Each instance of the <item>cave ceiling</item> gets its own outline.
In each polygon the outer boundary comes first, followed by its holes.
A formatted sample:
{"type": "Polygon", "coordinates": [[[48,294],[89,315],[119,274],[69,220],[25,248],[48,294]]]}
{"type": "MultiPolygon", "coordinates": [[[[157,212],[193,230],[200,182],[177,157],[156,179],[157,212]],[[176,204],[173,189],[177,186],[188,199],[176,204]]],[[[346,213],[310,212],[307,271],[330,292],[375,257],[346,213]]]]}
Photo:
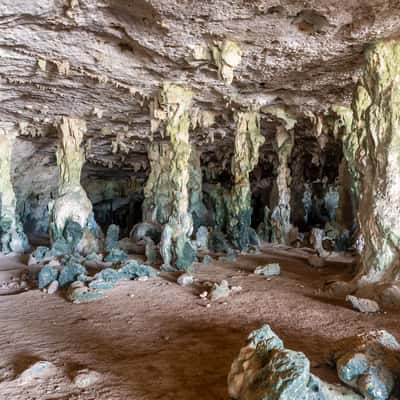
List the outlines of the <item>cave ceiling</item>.
{"type": "Polygon", "coordinates": [[[165,140],[157,131],[151,132],[149,105],[164,81],[170,81],[190,87],[194,94],[193,106],[196,111],[213,113],[216,121],[210,126],[199,126],[191,131],[192,142],[211,152],[221,146],[231,146],[234,132],[234,111],[261,105],[263,135],[273,135],[274,125],[284,122],[268,109],[278,106],[299,121],[296,135],[306,134],[313,129],[304,120],[327,110],[334,103],[349,104],[354,86],[357,81],[365,47],[375,40],[393,37],[400,33],[400,1],[354,0],[339,1],[335,0],[285,1],[218,0],[202,1],[190,0],[0,0],[0,128],[15,130],[23,140],[34,141],[39,151],[52,154],[56,143],[55,123],[64,115],[81,118],[87,121],[88,130],[86,136],[88,159],[91,165],[100,167],[131,166],[136,162],[145,162],[146,143],[152,140],[165,140]],[[193,57],[197,50],[220,44],[227,40],[237,43],[241,53],[240,63],[233,69],[234,77],[231,85],[222,79],[214,62],[193,57]]]}

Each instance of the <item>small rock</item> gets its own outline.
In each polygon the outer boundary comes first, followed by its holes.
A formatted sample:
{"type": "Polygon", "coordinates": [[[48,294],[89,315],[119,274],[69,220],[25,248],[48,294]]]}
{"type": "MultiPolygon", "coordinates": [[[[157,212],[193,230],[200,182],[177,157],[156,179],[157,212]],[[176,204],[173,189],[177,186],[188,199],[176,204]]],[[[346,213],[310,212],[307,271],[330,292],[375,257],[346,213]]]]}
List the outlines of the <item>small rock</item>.
{"type": "Polygon", "coordinates": [[[77,281],[72,283],[68,289],[67,294],[67,299],[75,304],[85,303],[93,301],[99,299],[104,298],[104,293],[101,291],[90,289],[81,281],[77,281]]]}
{"type": "Polygon", "coordinates": [[[205,291],[200,294],[200,298],[204,298],[203,299],[207,297],[208,296],[208,292],[206,291],[205,291]]]}
{"type": "Polygon", "coordinates": [[[258,275],[262,275],[268,277],[273,276],[280,275],[280,265],[277,263],[272,263],[264,266],[260,266],[255,269],[254,273],[258,275]]]}
{"type": "Polygon", "coordinates": [[[212,301],[218,300],[229,296],[231,292],[231,288],[230,290],[227,280],[223,280],[219,283],[221,284],[215,283],[213,288],[209,294],[208,298],[212,301]]]}
{"type": "Polygon", "coordinates": [[[377,302],[373,300],[368,299],[360,298],[350,295],[346,296],[346,301],[350,303],[351,303],[352,307],[356,310],[363,313],[375,313],[380,311],[380,308],[377,302]]]}
{"type": "Polygon", "coordinates": [[[77,372],[77,373],[73,380],[73,384],[76,386],[80,388],[86,388],[90,386],[92,386],[102,381],[103,379],[103,375],[95,371],[85,369],[77,372]]]}
{"type": "Polygon", "coordinates": [[[77,280],[77,277],[82,274],[87,275],[87,272],[85,268],[80,264],[72,262],[66,265],[61,272],[59,278],[59,282],[61,287],[65,287],[69,284],[77,280]]]}
{"type": "Polygon", "coordinates": [[[48,287],[53,281],[57,279],[59,275],[59,271],[55,268],[47,265],[40,270],[38,277],[38,283],[39,289],[43,289],[48,287]]]}
{"type": "Polygon", "coordinates": [[[51,282],[47,289],[47,293],[51,295],[56,293],[59,288],[59,282],[57,280],[53,280],[55,281],[51,282]]]}
{"type": "Polygon", "coordinates": [[[53,363],[46,361],[42,360],[33,364],[29,368],[22,372],[19,378],[22,383],[27,383],[33,380],[37,379],[41,379],[57,374],[57,368],[53,363]]]}
{"type": "Polygon", "coordinates": [[[194,283],[194,279],[193,275],[186,273],[184,273],[180,275],[177,280],[177,283],[182,286],[188,286],[193,284],[194,283]]]}

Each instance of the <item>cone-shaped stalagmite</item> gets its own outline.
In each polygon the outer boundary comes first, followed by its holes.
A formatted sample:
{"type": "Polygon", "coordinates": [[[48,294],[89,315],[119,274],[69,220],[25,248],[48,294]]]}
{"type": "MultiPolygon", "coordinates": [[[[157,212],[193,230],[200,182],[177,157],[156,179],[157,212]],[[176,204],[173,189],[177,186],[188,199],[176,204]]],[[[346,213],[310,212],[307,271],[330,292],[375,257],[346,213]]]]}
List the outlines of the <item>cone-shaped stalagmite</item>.
{"type": "Polygon", "coordinates": [[[189,112],[192,96],[191,92],[181,86],[165,83],[156,102],[153,112],[159,123],[165,122],[165,133],[169,137],[171,145],[171,151],[169,173],[169,178],[171,201],[171,212],[168,221],[163,230],[160,246],[160,250],[164,263],[165,268],[185,269],[191,265],[195,258],[195,250],[190,239],[193,227],[192,218],[189,212],[189,194],[188,190],[189,170],[189,162],[191,151],[189,140],[189,131],[190,121],[189,112]]]}
{"type": "Polygon", "coordinates": [[[235,150],[231,166],[234,182],[231,193],[231,200],[229,210],[229,219],[227,229],[229,238],[234,246],[243,251],[247,250],[249,243],[249,230],[251,223],[252,208],[251,205],[251,192],[249,176],[250,173],[258,163],[259,155],[259,148],[264,143],[264,138],[260,132],[260,122],[258,112],[239,112],[236,117],[236,121],[237,125],[235,137],[235,150]]]}
{"type": "Polygon", "coordinates": [[[274,144],[278,157],[279,164],[278,169],[277,183],[279,200],[278,198],[278,204],[274,209],[271,216],[272,234],[272,241],[283,244],[289,244],[289,234],[292,227],[290,221],[290,215],[291,211],[290,206],[290,174],[289,161],[293,147],[293,139],[288,130],[282,127],[278,127],[276,135],[276,139],[274,144]]]}
{"type": "Polygon", "coordinates": [[[396,41],[380,42],[366,52],[366,64],[362,78],[356,90],[352,105],[354,118],[352,132],[359,146],[355,154],[355,165],[359,179],[359,207],[358,218],[360,231],[361,255],[361,267],[357,281],[358,285],[362,286],[385,280],[399,279],[400,269],[399,251],[400,247],[400,84],[400,42],[396,41]]]}
{"type": "Polygon", "coordinates": [[[10,252],[25,252],[29,247],[27,239],[24,233],[22,225],[16,213],[16,199],[11,179],[11,154],[14,137],[7,134],[3,134],[0,130],[0,253],[6,254],[10,252]]]}
{"type": "Polygon", "coordinates": [[[57,241],[61,241],[65,240],[67,234],[66,229],[67,225],[74,226],[77,237],[73,239],[79,242],[77,250],[86,253],[90,253],[94,251],[99,251],[99,240],[101,233],[94,219],[91,203],[87,195],[80,182],[82,167],[85,161],[85,157],[84,150],[82,146],[83,136],[87,126],[83,120],[68,118],[64,117],[58,127],[60,138],[56,155],[59,174],[59,185],[58,196],[54,202],[49,205],[50,217],[50,233],[53,244],[57,241]],[[81,229],[76,228],[79,225],[81,229]]]}

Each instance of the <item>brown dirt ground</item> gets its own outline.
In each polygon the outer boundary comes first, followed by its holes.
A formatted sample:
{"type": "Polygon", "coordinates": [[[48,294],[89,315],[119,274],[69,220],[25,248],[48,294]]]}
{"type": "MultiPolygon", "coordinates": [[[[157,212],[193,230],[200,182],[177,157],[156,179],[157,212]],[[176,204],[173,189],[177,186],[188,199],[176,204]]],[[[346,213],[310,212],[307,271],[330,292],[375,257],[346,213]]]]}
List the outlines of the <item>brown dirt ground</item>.
{"type": "Polygon", "coordinates": [[[302,258],[289,256],[287,252],[267,248],[259,255],[240,256],[235,263],[196,264],[196,286],[180,287],[175,283],[176,275],[163,273],[161,277],[147,281],[122,282],[114,289],[107,292],[107,298],[89,304],[75,305],[67,302],[60,293],[52,296],[33,290],[16,295],[0,296],[0,399],[25,400],[75,399],[96,400],[127,399],[140,400],[211,400],[227,399],[226,379],[231,363],[238,353],[248,333],[266,323],[283,339],[287,348],[302,351],[311,359],[313,372],[317,375],[334,382],[337,376],[325,363],[335,340],[372,329],[386,329],[400,339],[400,326],[397,314],[364,315],[350,309],[346,303],[320,295],[320,290],[326,280],[342,279],[349,274],[349,266],[344,263],[331,263],[323,269],[312,269],[302,258]],[[226,278],[231,285],[241,286],[243,290],[218,303],[212,303],[210,307],[198,296],[204,289],[200,283],[207,281],[215,282],[226,278]],[[25,385],[19,384],[15,377],[33,362],[40,359],[50,361],[58,367],[59,373],[49,378],[25,385]],[[86,389],[78,389],[70,382],[74,372],[82,368],[88,368],[100,372],[104,378],[102,382],[86,389]],[[251,273],[255,266],[278,260],[282,267],[282,275],[269,280],[251,273]]]}

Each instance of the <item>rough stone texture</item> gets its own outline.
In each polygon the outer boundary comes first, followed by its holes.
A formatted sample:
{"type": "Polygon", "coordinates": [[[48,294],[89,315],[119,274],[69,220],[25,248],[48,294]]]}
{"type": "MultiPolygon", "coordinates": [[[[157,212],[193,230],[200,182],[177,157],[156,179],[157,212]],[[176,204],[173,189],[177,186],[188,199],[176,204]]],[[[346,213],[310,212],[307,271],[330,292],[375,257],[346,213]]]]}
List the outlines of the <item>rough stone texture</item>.
{"type": "Polygon", "coordinates": [[[276,151],[278,155],[279,162],[277,182],[278,192],[278,203],[272,212],[271,218],[272,232],[272,242],[283,244],[290,244],[289,234],[292,227],[290,221],[291,212],[290,201],[290,171],[288,163],[293,147],[293,136],[283,127],[278,127],[276,134],[275,143],[276,151]]]}
{"type": "Polygon", "coordinates": [[[84,150],[82,146],[83,135],[86,130],[86,125],[84,121],[64,117],[62,121],[58,126],[60,136],[60,140],[56,155],[59,174],[59,180],[58,197],[49,204],[50,216],[50,231],[52,242],[54,243],[63,238],[64,230],[70,220],[79,224],[83,231],[83,235],[79,245],[82,252],[88,254],[99,249],[99,245],[98,240],[100,235],[99,230],[94,220],[93,214],[92,205],[87,195],[80,182],[82,167],[85,160],[84,150]]]}
{"type": "Polygon", "coordinates": [[[400,244],[400,220],[398,216],[400,208],[400,160],[398,156],[398,151],[400,144],[400,87],[398,83],[400,78],[400,43],[396,41],[388,41],[376,44],[367,51],[364,72],[356,91],[352,106],[354,116],[353,125],[353,130],[359,144],[356,154],[356,165],[357,173],[360,177],[359,182],[360,195],[358,219],[362,242],[360,271],[357,280],[357,285],[362,286],[381,281],[396,279],[400,270],[399,255],[398,251],[400,244]]]}
{"type": "Polygon", "coordinates": [[[259,113],[252,111],[237,114],[236,119],[237,126],[235,136],[235,148],[234,155],[231,166],[232,173],[234,180],[231,192],[230,206],[228,211],[229,217],[227,228],[228,236],[234,246],[243,251],[247,251],[249,244],[249,228],[251,224],[252,207],[251,206],[251,193],[249,175],[258,162],[259,156],[259,148],[264,142],[264,138],[260,132],[260,126],[259,113]]]}
{"type": "Polygon", "coordinates": [[[400,346],[395,337],[386,331],[372,331],[368,333],[345,339],[337,344],[336,350],[334,357],[339,378],[346,384],[354,388],[367,399],[374,400],[385,400],[389,399],[399,375],[400,371],[400,346]]]}
{"type": "Polygon", "coordinates": [[[165,122],[165,132],[171,143],[171,163],[169,169],[169,178],[171,197],[171,214],[161,236],[160,250],[164,263],[165,268],[185,269],[190,267],[195,257],[195,251],[190,239],[193,227],[192,218],[189,212],[189,194],[188,190],[189,172],[189,163],[191,148],[189,141],[189,111],[193,93],[180,86],[166,83],[152,105],[154,120],[153,130],[159,128],[161,124],[165,122]]]}
{"type": "Polygon", "coordinates": [[[271,276],[280,275],[281,270],[280,269],[280,265],[277,263],[271,263],[273,264],[268,264],[264,266],[260,266],[255,269],[254,273],[258,275],[261,275],[269,277],[271,276]]]}
{"type": "Polygon", "coordinates": [[[4,132],[0,128],[0,252],[6,254],[10,252],[18,252],[22,253],[28,249],[29,245],[26,237],[23,228],[16,210],[16,199],[11,177],[11,156],[14,139],[12,135],[4,132]]]}
{"type": "Polygon", "coordinates": [[[265,326],[251,333],[248,338],[248,344],[240,350],[239,355],[232,364],[228,379],[228,391],[232,399],[243,400],[327,400],[361,399],[357,394],[342,388],[335,388],[310,373],[310,360],[302,353],[286,349],[281,339],[273,332],[269,326],[265,326]]]}
{"type": "Polygon", "coordinates": [[[346,297],[346,301],[350,303],[354,309],[359,311],[363,313],[375,313],[380,311],[380,309],[379,305],[376,301],[368,299],[359,298],[354,296],[349,295],[347,296],[346,297]]]}

